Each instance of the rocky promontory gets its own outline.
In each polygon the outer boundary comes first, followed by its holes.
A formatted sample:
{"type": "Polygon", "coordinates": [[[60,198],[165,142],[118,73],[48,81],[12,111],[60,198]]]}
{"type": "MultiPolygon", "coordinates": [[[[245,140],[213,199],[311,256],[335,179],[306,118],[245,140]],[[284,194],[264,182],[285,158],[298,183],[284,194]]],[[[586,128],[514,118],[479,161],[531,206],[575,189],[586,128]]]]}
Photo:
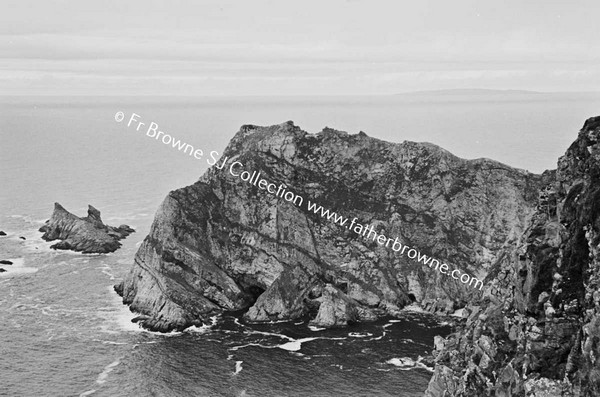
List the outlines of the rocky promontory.
{"type": "Polygon", "coordinates": [[[246,321],[262,322],[308,318],[314,325],[334,327],[394,314],[413,300],[432,311],[448,313],[465,306],[479,291],[365,238],[307,209],[308,199],[346,217],[371,225],[378,232],[418,247],[422,252],[442,259],[452,267],[483,279],[500,259],[505,247],[514,245],[523,233],[536,209],[542,177],[487,159],[464,160],[433,144],[412,142],[392,143],[372,138],[361,132],[354,135],[328,128],[316,134],[307,133],[290,122],[268,127],[246,125],[234,136],[221,157],[195,184],[170,192],[158,210],[149,234],[140,246],[129,274],[115,288],[132,310],[141,314],[140,321],[147,329],[166,331],[201,324],[215,313],[244,310],[246,321]],[[237,171],[260,172],[261,177],[304,198],[304,203],[297,205],[232,175],[229,166],[237,161],[237,171]]]}
{"type": "Polygon", "coordinates": [[[586,121],[577,138],[558,162],[556,171],[546,171],[539,195],[537,209],[526,230],[516,243],[503,251],[490,270],[484,293],[465,308],[468,318],[464,327],[445,339],[437,337],[435,354],[435,372],[426,393],[428,397],[475,396],[600,396],[600,267],[600,116],[586,121]]]}
{"type": "Polygon", "coordinates": [[[84,253],[106,253],[113,252],[122,246],[119,241],[135,231],[127,225],[123,225],[116,227],[105,225],[102,221],[100,215],[100,211],[89,204],[87,217],[79,217],[73,214],[68,211],[58,203],[55,203],[54,211],[50,219],[38,230],[44,233],[42,237],[45,241],[62,240],[50,247],[54,249],[71,250],[84,253]]]}

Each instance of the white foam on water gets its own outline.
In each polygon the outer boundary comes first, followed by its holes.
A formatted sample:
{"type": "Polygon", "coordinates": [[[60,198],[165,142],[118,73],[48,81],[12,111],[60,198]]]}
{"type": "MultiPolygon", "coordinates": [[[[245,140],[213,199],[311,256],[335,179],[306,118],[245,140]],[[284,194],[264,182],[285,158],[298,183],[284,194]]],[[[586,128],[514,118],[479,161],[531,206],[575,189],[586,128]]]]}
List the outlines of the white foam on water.
{"type": "Polygon", "coordinates": [[[400,358],[393,358],[386,361],[386,365],[387,364],[393,365],[402,369],[409,369],[414,368],[416,364],[414,360],[408,357],[404,357],[400,358]]]}
{"type": "Polygon", "coordinates": [[[372,334],[368,332],[361,333],[357,332],[350,332],[348,335],[348,336],[356,338],[363,338],[372,336],[374,334],[372,334]]]}
{"type": "Polygon", "coordinates": [[[267,324],[272,324],[287,323],[292,321],[290,320],[275,320],[277,321],[273,320],[275,321],[271,321],[264,323],[267,324]]]}
{"type": "Polygon", "coordinates": [[[209,332],[213,326],[214,325],[209,325],[205,324],[199,327],[197,326],[191,326],[183,330],[185,331],[182,332],[198,334],[203,334],[209,332]]]}
{"type": "Polygon", "coordinates": [[[103,343],[101,344],[114,345],[126,345],[129,343],[123,342],[117,342],[105,340],[101,340],[95,339],[93,340],[96,341],[103,343]]]}
{"type": "Polygon", "coordinates": [[[299,339],[295,339],[286,335],[282,334],[260,331],[253,330],[246,332],[249,334],[254,334],[270,336],[274,336],[279,338],[288,340],[289,342],[277,345],[263,345],[259,343],[251,343],[244,345],[233,347],[228,350],[237,350],[241,348],[252,346],[256,346],[266,348],[279,348],[287,351],[294,352],[300,350],[303,343],[319,339],[336,340],[345,340],[345,337],[311,337],[299,339]]]}
{"type": "Polygon", "coordinates": [[[409,305],[405,306],[401,311],[410,312],[423,313],[427,313],[418,303],[414,302],[409,305]]]}
{"type": "Polygon", "coordinates": [[[54,250],[49,248],[57,241],[46,241],[41,238],[42,234],[38,229],[40,225],[38,225],[33,228],[28,228],[24,229],[19,232],[15,233],[11,233],[6,236],[9,240],[17,242],[21,245],[22,249],[28,252],[38,252],[43,251],[54,252],[54,250]],[[25,240],[24,240],[20,237],[25,237],[25,240]]]}
{"type": "Polygon", "coordinates": [[[425,369],[430,372],[434,372],[433,368],[429,367],[421,362],[423,358],[420,355],[416,361],[409,357],[393,358],[386,361],[386,364],[394,365],[395,366],[402,370],[409,370],[419,368],[425,369]]]}
{"type": "MultiPolygon", "coordinates": [[[[133,322],[132,321],[137,315],[129,310],[126,306],[121,304],[122,308],[117,308],[112,317],[112,322],[117,324],[119,330],[129,332],[144,332],[144,329],[140,327],[140,325],[133,322]]],[[[114,328],[109,326],[103,331],[110,333],[119,333],[119,331],[115,331],[114,328]]]]}
{"type": "Polygon", "coordinates": [[[95,388],[94,390],[90,390],[82,393],[78,396],[80,397],[85,397],[91,395],[96,392],[95,388]]]}
{"type": "Polygon", "coordinates": [[[326,329],[327,328],[323,328],[314,326],[308,326],[309,330],[313,331],[314,332],[322,331],[326,329]]]}
{"type": "Polygon", "coordinates": [[[140,313],[135,313],[129,310],[129,307],[123,304],[119,295],[114,290],[112,286],[107,286],[112,303],[110,312],[106,319],[107,321],[105,325],[101,327],[101,331],[111,334],[117,334],[124,331],[127,332],[137,332],[165,337],[170,337],[183,335],[184,333],[180,331],[172,331],[168,333],[165,333],[150,331],[143,328],[137,323],[131,322],[134,318],[141,315],[140,313]],[[115,324],[117,325],[117,329],[115,329],[115,324]]]}
{"type": "Polygon", "coordinates": [[[14,263],[11,265],[0,265],[0,267],[7,271],[0,273],[0,278],[8,277],[17,275],[34,273],[38,271],[38,268],[32,267],[25,267],[25,258],[9,258],[5,260],[8,260],[14,263]]]}
{"type": "Polygon", "coordinates": [[[235,375],[242,371],[242,365],[243,361],[236,361],[235,368],[235,372],[232,374],[235,375]]]}
{"type": "Polygon", "coordinates": [[[163,335],[163,334],[151,332],[144,329],[138,324],[131,321],[140,315],[130,311],[128,307],[122,303],[120,296],[115,292],[112,286],[106,287],[109,291],[111,305],[110,308],[111,309],[106,318],[106,324],[101,327],[102,331],[111,334],[117,334],[123,332],[136,332],[149,333],[163,335]]]}
{"type": "Polygon", "coordinates": [[[210,323],[207,323],[200,326],[201,327],[195,326],[191,326],[183,330],[183,332],[194,333],[198,333],[203,334],[208,332],[214,327],[217,325],[219,319],[219,315],[215,315],[211,317],[210,318],[210,323]]]}
{"type": "Polygon", "coordinates": [[[312,338],[304,338],[285,343],[286,344],[278,345],[277,347],[284,350],[291,351],[298,351],[301,349],[302,343],[312,341],[318,339],[320,339],[319,338],[312,338]]]}
{"type": "Polygon", "coordinates": [[[97,384],[104,384],[110,373],[114,368],[115,367],[120,364],[120,359],[116,360],[105,367],[102,373],[100,373],[96,381],[97,384]]]}
{"type": "Polygon", "coordinates": [[[107,266],[99,268],[102,269],[102,273],[108,276],[111,281],[114,280],[115,280],[115,276],[110,272],[111,268],[107,266]]]}
{"type": "Polygon", "coordinates": [[[255,346],[265,348],[271,349],[276,347],[278,346],[274,346],[262,345],[258,343],[250,343],[245,345],[235,346],[230,348],[227,350],[235,351],[247,347],[255,346]]]}
{"type": "Polygon", "coordinates": [[[253,330],[252,330],[247,333],[252,334],[257,334],[262,335],[273,336],[285,339],[292,341],[295,341],[295,339],[283,334],[274,333],[261,331],[253,330]]]}

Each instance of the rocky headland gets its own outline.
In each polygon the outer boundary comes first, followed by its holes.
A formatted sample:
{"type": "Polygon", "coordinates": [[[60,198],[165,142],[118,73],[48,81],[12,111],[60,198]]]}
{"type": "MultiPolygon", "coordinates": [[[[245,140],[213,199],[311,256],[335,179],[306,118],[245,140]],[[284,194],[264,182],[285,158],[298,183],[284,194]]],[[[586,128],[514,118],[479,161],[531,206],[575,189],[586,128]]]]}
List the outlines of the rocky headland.
{"type": "Polygon", "coordinates": [[[488,288],[464,309],[468,317],[464,327],[447,338],[436,338],[435,371],[426,394],[430,397],[455,396],[600,396],[600,266],[600,116],[586,121],[577,138],[558,162],[556,171],[546,171],[539,193],[537,209],[517,243],[500,252],[487,277],[488,288]]]}
{"type": "Polygon", "coordinates": [[[464,160],[433,144],[412,142],[392,143],[372,138],[361,132],[354,135],[328,128],[316,134],[307,133],[290,122],[268,127],[244,125],[233,138],[218,162],[194,184],[169,193],[157,212],[149,234],[140,246],[129,274],[115,288],[132,310],[141,314],[139,321],[148,329],[162,331],[178,330],[207,321],[210,316],[226,311],[243,311],[246,321],[261,322],[307,318],[315,325],[330,327],[344,326],[357,321],[369,321],[384,315],[393,315],[414,300],[431,312],[450,313],[477,298],[481,292],[382,246],[307,210],[307,199],[351,219],[356,216],[363,224],[373,225],[378,232],[418,247],[423,252],[441,259],[453,267],[482,279],[495,270],[494,265],[504,258],[506,250],[519,242],[538,206],[538,193],[546,178],[487,159],[464,160]],[[234,161],[241,162],[245,170],[260,172],[263,177],[303,197],[304,203],[298,206],[231,175],[228,167],[234,161]]]}
{"type": "Polygon", "coordinates": [[[108,253],[113,252],[122,246],[119,241],[135,231],[127,225],[123,225],[116,227],[105,225],[102,221],[100,215],[100,211],[89,204],[87,217],[79,217],[73,214],[68,211],[58,203],[55,203],[54,210],[52,216],[39,231],[44,233],[42,238],[47,241],[61,240],[50,247],[54,249],[69,250],[85,253],[108,253]]]}

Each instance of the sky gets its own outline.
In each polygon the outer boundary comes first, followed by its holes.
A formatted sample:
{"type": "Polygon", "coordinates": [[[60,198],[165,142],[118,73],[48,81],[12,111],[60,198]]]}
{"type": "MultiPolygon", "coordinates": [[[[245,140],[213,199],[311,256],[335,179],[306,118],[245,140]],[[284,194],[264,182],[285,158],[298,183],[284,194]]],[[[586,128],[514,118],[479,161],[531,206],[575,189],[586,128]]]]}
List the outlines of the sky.
{"type": "Polygon", "coordinates": [[[474,88],[546,91],[600,91],[600,25],[597,21],[600,5],[598,1],[511,0],[493,1],[470,0],[410,1],[347,0],[157,1],[150,0],[102,1],[3,0],[3,11],[0,15],[0,95],[208,95],[382,95],[425,90],[474,88]]]}

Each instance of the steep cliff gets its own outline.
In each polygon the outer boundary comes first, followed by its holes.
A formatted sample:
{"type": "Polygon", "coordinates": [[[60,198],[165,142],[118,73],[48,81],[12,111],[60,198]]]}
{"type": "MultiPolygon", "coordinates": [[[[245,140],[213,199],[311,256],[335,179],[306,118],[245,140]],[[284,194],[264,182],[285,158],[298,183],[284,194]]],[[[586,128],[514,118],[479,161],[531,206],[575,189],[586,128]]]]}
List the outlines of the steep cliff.
{"type": "Polygon", "coordinates": [[[79,217],[73,214],[68,211],[58,203],[56,203],[51,218],[38,230],[44,233],[42,238],[47,241],[62,240],[50,247],[54,249],[71,250],[86,253],[106,253],[113,252],[122,246],[119,240],[123,239],[135,231],[127,225],[123,225],[116,227],[106,225],[101,221],[100,211],[90,205],[88,208],[88,215],[85,217],[79,217]]]}
{"type": "Polygon", "coordinates": [[[444,340],[436,339],[436,369],[426,394],[432,396],[600,396],[600,315],[600,116],[586,121],[576,140],[559,160],[557,170],[545,172],[536,212],[528,228],[514,248],[504,250],[488,275],[488,288],[480,299],[467,307],[468,319],[463,329],[444,340]]]}
{"type": "Polygon", "coordinates": [[[372,320],[381,315],[395,313],[414,299],[432,311],[451,311],[467,304],[475,289],[365,238],[309,210],[307,206],[309,200],[346,217],[371,225],[379,232],[394,237],[481,279],[486,275],[503,247],[513,245],[522,234],[534,211],[541,177],[487,159],[463,160],[432,144],[411,142],[391,143],[372,138],[363,133],[353,135],[327,128],[316,134],[310,134],[289,122],[269,127],[243,126],[231,141],[220,160],[193,185],[170,192],[158,210],[150,232],[139,249],[130,273],[116,288],[131,309],[145,315],[143,325],[150,329],[166,331],[198,324],[214,313],[244,310],[247,321],[285,320],[308,316],[315,325],[342,326],[352,322],[372,320]],[[260,172],[261,177],[302,197],[303,203],[291,202],[231,175],[230,168],[237,160],[236,171],[260,172]]]}

